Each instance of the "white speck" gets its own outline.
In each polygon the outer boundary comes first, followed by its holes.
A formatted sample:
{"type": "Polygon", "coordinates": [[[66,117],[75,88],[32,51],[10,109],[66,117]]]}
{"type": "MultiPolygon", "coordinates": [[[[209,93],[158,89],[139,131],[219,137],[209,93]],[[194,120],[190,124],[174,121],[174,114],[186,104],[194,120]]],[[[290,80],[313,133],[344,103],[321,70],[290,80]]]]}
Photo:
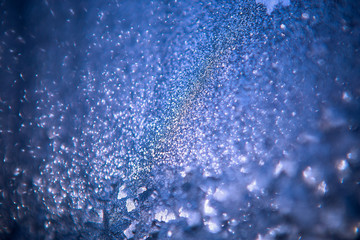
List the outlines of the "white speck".
{"type": "Polygon", "coordinates": [[[253,192],[253,191],[258,189],[257,183],[255,179],[253,182],[248,185],[247,186],[248,191],[253,192]]]}
{"type": "Polygon", "coordinates": [[[241,173],[248,173],[248,170],[246,168],[242,167],[240,170],[241,173]]]}
{"type": "Polygon", "coordinates": [[[209,177],[213,175],[206,169],[204,169],[203,176],[205,177],[209,177]]]}
{"type": "Polygon", "coordinates": [[[126,202],[126,207],[128,212],[130,212],[134,210],[136,208],[133,200],[131,199],[127,199],[126,202]]]}
{"type": "Polygon", "coordinates": [[[305,181],[307,183],[311,185],[315,184],[316,183],[316,179],[315,174],[313,170],[309,165],[303,172],[303,174],[302,174],[305,181]]]}
{"type": "Polygon", "coordinates": [[[219,188],[217,188],[214,194],[214,198],[218,201],[222,202],[226,200],[227,199],[229,194],[228,193],[225,189],[219,188]]]}
{"type": "MultiPolygon", "coordinates": [[[[26,42],[22,36],[20,36],[16,39],[23,44],[27,43],[26,42]]],[[[20,77],[23,78],[23,76],[20,77]]]]}
{"type": "Polygon", "coordinates": [[[301,143],[301,144],[308,143],[317,143],[321,140],[316,136],[308,133],[303,132],[305,133],[301,133],[297,138],[297,141],[301,143]]]}
{"type": "Polygon", "coordinates": [[[104,214],[102,209],[98,210],[97,211],[99,218],[103,219],[104,214]]]}
{"type": "Polygon", "coordinates": [[[256,240],[264,240],[264,239],[261,234],[258,234],[256,240]]]}
{"type": "Polygon", "coordinates": [[[282,171],[283,170],[283,166],[282,162],[279,162],[276,166],[274,171],[274,175],[276,176],[280,176],[279,175],[282,171]]]}
{"type": "Polygon", "coordinates": [[[194,211],[186,210],[182,207],[179,210],[179,216],[185,218],[186,218],[187,222],[190,227],[198,225],[200,222],[200,213],[194,211]]]}
{"type": "Polygon", "coordinates": [[[245,149],[247,152],[251,152],[252,150],[252,146],[249,142],[245,142],[245,149]]]}
{"type": "Polygon", "coordinates": [[[180,171],[180,175],[184,178],[186,176],[186,172],[184,171],[180,171]]]}
{"type": "Polygon", "coordinates": [[[161,211],[157,211],[155,215],[155,219],[160,222],[168,222],[172,220],[175,220],[176,218],[174,213],[170,211],[167,210],[169,209],[165,209],[161,211]]]}
{"type": "Polygon", "coordinates": [[[318,186],[317,190],[319,190],[317,191],[323,195],[328,191],[327,184],[326,185],[325,181],[322,181],[318,186]]]}
{"type": "Polygon", "coordinates": [[[133,237],[134,235],[135,228],[137,223],[138,223],[137,221],[133,221],[130,225],[124,232],[124,234],[128,239],[133,237]]]}
{"type": "Polygon", "coordinates": [[[343,91],[342,97],[343,101],[348,103],[351,102],[352,98],[350,94],[350,93],[345,91],[344,93],[343,91]]]}
{"type": "Polygon", "coordinates": [[[209,232],[213,233],[217,233],[221,231],[221,229],[219,221],[216,219],[212,218],[208,221],[204,222],[204,223],[207,227],[209,231],[209,232]]]}
{"type": "Polygon", "coordinates": [[[211,216],[212,216],[216,215],[216,211],[211,205],[210,207],[210,203],[209,199],[206,199],[204,202],[204,208],[203,206],[204,214],[204,215],[211,216]]]}
{"type": "Polygon", "coordinates": [[[343,171],[347,169],[348,167],[348,162],[345,160],[339,160],[336,165],[338,170],[341,171],[343,171]]]}
{"type": "Polygon", "coordinates": [[[284,30],[285,28],[286,30],[286,27],[283,23],[282,25],[281,23],[280,28],[284,30]]]}
{"type": "Polygon", "coordinates": [[[145,187],[140,187],[137,191],[137,193],[138,195],[146,191],[148,189],[145,187]]]}
{"type": "Polygon", "coordinates": [[[14,176],[18,176],[20,174],[21,170],[20,168],[16,168],[14,172],[14,176]]]}
{"type": "Polygon", "coordinates": [[[241,155],[239,160],[241,164],[242,163],[246,163],[248,160],[246,156],[241,155]]]}
{"type": "Polygon", "coordinates": [[[289,176],[293,177],[296,173],[296,169],[297,167],[294,163],[294,162],[287,160],[282,160],[284,161],[279,161],[279,162],[276,166],[274,170],[274,176],[278,176],[283,172],[289,176]]]}
{"type": "Polygon", "coordinates": [[[307,13],[303,13],[302,16],[303,19],[305,20],[309,19],[309,14],[307,13]]]}
{"type": "Polygon", "coordinates": [[[119,190],[118,194],[117,199],[122,199],[127,197],[127,194],[124,190],[126,186],[127,185],[122,185],[119,190]]]}

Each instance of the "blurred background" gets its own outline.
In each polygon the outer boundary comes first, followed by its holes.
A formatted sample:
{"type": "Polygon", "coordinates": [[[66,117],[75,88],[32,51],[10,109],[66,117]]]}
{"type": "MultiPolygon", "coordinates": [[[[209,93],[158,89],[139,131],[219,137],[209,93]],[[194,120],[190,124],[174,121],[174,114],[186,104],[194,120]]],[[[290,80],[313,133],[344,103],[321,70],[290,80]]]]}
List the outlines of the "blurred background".
{"type": "Polygon", "coordinates": [[[348,0],[320,1],[260,0],[226,1],[134,1],[128,0],[80,1],[36,1],[4,0],[0,5],[0,239],[225,239],[284,240],[360,239],[360,2],[348,0]]]}

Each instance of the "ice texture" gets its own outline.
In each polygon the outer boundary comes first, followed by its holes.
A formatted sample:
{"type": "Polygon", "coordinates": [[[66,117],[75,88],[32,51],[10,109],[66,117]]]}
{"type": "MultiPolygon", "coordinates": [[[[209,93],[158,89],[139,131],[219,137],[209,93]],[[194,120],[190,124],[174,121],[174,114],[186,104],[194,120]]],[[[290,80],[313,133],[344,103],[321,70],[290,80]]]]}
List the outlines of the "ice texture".
{"type": "Polygon", "coordinates": [[[345,239],[360,239],[360,2],[348,0],[332,1],[274,1],[253,0],[231,1],[143,1],[125,0],[33,1],[4,0],[0,4],[0,215],[0,239],[251,239],[299,239],[304,240],[345,239]]]}

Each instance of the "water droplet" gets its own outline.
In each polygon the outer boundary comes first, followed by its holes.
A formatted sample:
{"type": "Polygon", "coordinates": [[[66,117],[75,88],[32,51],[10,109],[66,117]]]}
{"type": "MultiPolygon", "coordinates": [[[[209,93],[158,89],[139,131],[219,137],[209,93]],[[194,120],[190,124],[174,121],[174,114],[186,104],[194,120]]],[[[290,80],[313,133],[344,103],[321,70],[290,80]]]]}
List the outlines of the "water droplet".
{"type": "Polygon", "coordinates": [[[302,17],[304,20],[308,20],[310,16],[309,15],[308,13],[302,13],[302,17]]]}

